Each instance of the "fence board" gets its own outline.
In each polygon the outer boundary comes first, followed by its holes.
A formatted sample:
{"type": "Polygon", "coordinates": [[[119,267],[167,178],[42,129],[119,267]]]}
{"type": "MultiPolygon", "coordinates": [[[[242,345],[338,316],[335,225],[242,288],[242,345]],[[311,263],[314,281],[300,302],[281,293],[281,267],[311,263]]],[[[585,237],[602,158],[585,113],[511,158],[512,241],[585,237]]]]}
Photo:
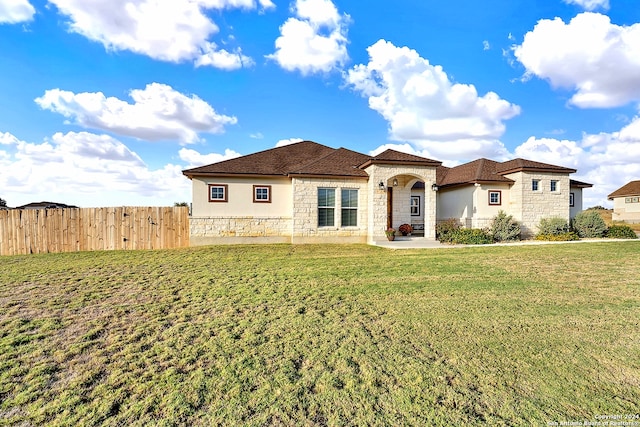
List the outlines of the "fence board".
{"type": "Polygon", "coordinates": [[[17,210],[0,210],[0,255],[97,250],[142,249],[154,249],[184,247],[189,246],[189,230],[188,207],[109,207],[105,208],[17,210]]]}

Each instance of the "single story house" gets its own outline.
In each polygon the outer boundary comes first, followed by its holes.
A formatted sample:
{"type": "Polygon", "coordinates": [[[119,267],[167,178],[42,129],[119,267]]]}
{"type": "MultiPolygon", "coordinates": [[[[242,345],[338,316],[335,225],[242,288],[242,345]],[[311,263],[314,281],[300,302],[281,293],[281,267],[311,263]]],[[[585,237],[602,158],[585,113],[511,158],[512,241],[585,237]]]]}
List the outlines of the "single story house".
{"type": "Polygon", "coordinates": [[[640,223],[640,180],[636,180],[630,182],[608,195],[608,199],[613,201],[614,205],[612,217],[612,220],[617,221],[623,221],[631,223],[640,223]]]}
{"type": "Polygon", "coordinates": [[[200,167],[184,170],[183,174],[192,180],[191,244],[266,242],[281,243],[310,243],[314,242],[369,243],[385,239],[385,229],[406,223],[413,224],[416,234],[434,240],[436,221],[454,218],[469,227],[485,227],[501,209],[522,223],[523,234],[533,234],[540,218],[558,216],[568,220],[582,209],[582,189],[592,186],[568,178],[577,170],[521,159],[503,162],[481,159],[452,168],[444,167],[440,161],[391,150],[372,156],[342,148],[336,149],[310,141],[304,141],[200,167]]]}

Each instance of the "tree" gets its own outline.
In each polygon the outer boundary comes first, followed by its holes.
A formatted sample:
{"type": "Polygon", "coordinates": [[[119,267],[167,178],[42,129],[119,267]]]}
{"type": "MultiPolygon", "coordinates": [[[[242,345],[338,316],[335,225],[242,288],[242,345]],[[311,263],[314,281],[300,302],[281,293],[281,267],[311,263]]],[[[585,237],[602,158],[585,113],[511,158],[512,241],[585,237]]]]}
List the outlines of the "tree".
{"type": "Polygon", "coordinates": [[[7,201],[2,198],[0,198],[0,207],[7,207],[7,201]]]}

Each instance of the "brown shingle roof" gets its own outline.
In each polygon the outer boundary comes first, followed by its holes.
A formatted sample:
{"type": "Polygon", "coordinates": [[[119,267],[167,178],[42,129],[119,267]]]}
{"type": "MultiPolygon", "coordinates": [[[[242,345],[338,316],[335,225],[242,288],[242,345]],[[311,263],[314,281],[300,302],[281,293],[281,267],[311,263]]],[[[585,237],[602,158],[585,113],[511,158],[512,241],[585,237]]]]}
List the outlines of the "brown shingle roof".
{"type": "Polygon", "coordinates": [[[570,187],[583,188],[589,188],[593,187],[593,184],[588,183],[576,180],[571,179],[570,182],[570,187]]]}
{"type": "Polygon", "coordinates": [[[447,172],[438,182],[438,186],[447,186],[472,183],[490,182],[509,183],[513,183],[513,180],[506,178],[497,172],[501,164],[497,162],[483,158],[468,163],[451,168],[447,172]]]}
{"type": "Polygon", "coordinates": [[[504,162],[503,162],[498,170],[499,173],[505,174],[524,170],[531,171],[551,172],[568,173],[574,173],[577,171],[574,169],[538,162],[520,158],[519,158],[504,162]]]}
{"type": "Polygon", "coordinates": [[[435,167],[440,166],[442,162],[435,160],[389,149],[371,158],[369,158],[359,167],[364,168],[372,164],[395,164],[427,166],[431,166],[435,167]]]}
{"type": "Polygon", "coordinates": [[[286,176],[290,171],[299,169],[312,160],[321,158],[335,151],[334,149],[311,141],[305,141],[283,146],[200,167],[184,170],[183,174],[190,177],[197,175],[280,175],[286,176]]]}
{"type": "Polygon", "coordinates": [[[374,157],[343,148],[335,149],[310,141],[303,141],[298,143],[287,145],[200,167],[184,170],[183,174],[189,177],[207,175],[265,175],[278,176],[299,175],[369,177],[363,169],[367,166],[376,163],[387,163],[409,165],[439,166],[441,162],[392,150],[388,150],[374,157]]]}
{"type": "Polygon", "coordinates": [[[640,196],[640,180],[636,180],[630,182],[608,195],[608,199],[612,199],[616,197],[635,196],[640,196]]]}
{"type": "Polygon", "coordinates": [[[319,175],[342,176],[354,176],[369,177],[366,172],[357,167],[369,159],[369,157],[363,154],[350,150],[344,148],[340,148],[316,160],[315,159],[299,168],[290,171],[289,175],[319,175]]]}

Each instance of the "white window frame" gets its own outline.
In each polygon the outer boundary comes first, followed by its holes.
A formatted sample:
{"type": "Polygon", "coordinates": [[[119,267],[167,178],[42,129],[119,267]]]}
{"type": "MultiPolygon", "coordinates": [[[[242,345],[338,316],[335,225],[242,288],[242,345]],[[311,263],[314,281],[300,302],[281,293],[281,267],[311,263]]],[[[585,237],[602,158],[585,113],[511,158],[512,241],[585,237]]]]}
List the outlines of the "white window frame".
{"type": "Polygon", "coordinates": [[[570,207],[574,207],[575,205],[575,196],[574,192],[570,192],[569,195],[569,205],[570,207]]]}
{"type": "Polygon", "coordinates": [[[253,203],[271,203],[271,185],[253,185],[253,203]],[[266,199],[261,196],[265,195],[266,190],[266,199]]]}
{"type": "Polygon", "coordinates": [[[341,227],[358,227],[358,202],[359,194],[358,189],[344,188],[341,191],[341,227]],[[356,192],[355,202],[355,206],[345,206],[344,200],[344,196],[346,192],[356,192]],[[355,224],[350,224],[344,225],[344,213],[347,211],[355,211],[355,224]]]}
{"type": "Polygon", "coordinates": [[[488,202],[490,206],[500,206],[501,204],[501,190],[489,190],[488,193],[488,202]],[[492,202],[492,195],[495,195],[493,194],[497,194],[497,202],[492,202]]]}
{"type": "Polygon", "coordinates": [[[540,187],[540,180],[538,179],[532,179],[532,188],[531,186],[532,191],[539,191],[540,187]]]}
{"type": "MultiPolygon", "coordinates": [[[[335,188],[318,187],[318,196],[317,201],[318,207],[318,227],[335,227],[335,188]],[[333,205],[320,205],[320,197],[321,192],[333,192],[333,205]],[[327,215],[325,215],[327,222],[326,224],[321,224],[321,217],[320,213],[322,209],[327,211],[327,215]],[[329,216],[329,212],[331,213],[329,216]]],[[[329,199],[326,195],[324,199],[329,199]]]]}
{"type": "Polygon", "coordinates": [[[551,180],[550,183],[550,191],[553,192],[558,192],[559,182],[558,180],[551,180]]]}
{"type": "Polygon", "coordinates": [[[228,184],[208,184],[208,202],[228,202],[228,184]],[[217,191],[216,197],[213,197],[213,189],[218,190],[222,190],[222,197],[218,197],[219,195],[217,191]]]}
{"type": "Polygon", "coordinates": [[[410,205],[410,210],[411,216],[420,216],[420,196],[411,196],[410,205]]]}

